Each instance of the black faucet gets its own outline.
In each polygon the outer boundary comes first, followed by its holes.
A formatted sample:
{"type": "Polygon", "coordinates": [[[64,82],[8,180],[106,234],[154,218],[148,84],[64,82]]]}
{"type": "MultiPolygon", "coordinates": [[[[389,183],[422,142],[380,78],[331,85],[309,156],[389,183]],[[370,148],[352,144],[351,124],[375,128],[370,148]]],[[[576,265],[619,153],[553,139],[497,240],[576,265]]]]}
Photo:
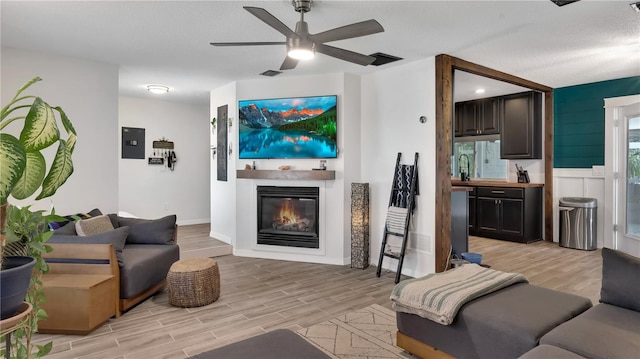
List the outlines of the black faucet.
{"type": "Polygon", "coordinates": [[[461,181],[469,181],[470,179],[470,162],[469,157],[465,154],[463,154],[459,156],[458,163],[461,181]],[[461,165],[462,157],[466,157],[466,172],[462,172],[461,165]]]}

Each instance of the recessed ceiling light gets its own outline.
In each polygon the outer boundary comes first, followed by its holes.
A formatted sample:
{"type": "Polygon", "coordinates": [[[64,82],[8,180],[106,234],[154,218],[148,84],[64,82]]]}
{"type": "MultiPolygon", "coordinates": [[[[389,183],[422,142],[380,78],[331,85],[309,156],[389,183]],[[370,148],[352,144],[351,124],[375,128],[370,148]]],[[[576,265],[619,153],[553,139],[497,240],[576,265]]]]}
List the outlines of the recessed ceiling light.
{"type": "Polygon", "coordinates": [[[152,93],[157,94],[164,94],[169,92],[169,88],[168,86],[160,85],[147,85],[147,90],[152,93]]]}
{"type": "Polygon", "coordinates": [[[485,89],[481,88],[480,88],[476,90],[475,91],[476,94],[481,94],[485,93],[485,89]]]}

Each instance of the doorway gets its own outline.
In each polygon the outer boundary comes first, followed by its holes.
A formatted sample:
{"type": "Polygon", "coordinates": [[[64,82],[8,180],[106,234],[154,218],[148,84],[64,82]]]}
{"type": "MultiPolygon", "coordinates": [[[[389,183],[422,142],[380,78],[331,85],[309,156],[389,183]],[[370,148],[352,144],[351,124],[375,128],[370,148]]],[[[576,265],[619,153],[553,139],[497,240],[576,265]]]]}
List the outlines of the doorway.
{"type": "Polygon", "coordinates": [[[606,165],[605,184],[611,199],[611,213],[607,215],[609,221],[605,220],[605,237],[604,246],[611,248],[618,249],[636,256],[640,256],[640,96],[634,95],[609,99],[605,99],[605,109],[606,137],[605,150],[606,165]]]}
{"type": "Polygon", "coordinates": [[[458,70],[478,75],[524,87],[544,93],[544,167],[545,171],[544,204],[544,238],[548,241],[553,241],[553,89],[549,87],[502,72],[447,55],[441,54],[436,57],[436,130],[439,135],[436,138],[436,187],[435,200],[436,204],[435,223],[436,230],[435,237],[435,272],[441,272],[446,270],[451,242],[451,164],[453,135],[453,81],[454,71],[458,70]]]}

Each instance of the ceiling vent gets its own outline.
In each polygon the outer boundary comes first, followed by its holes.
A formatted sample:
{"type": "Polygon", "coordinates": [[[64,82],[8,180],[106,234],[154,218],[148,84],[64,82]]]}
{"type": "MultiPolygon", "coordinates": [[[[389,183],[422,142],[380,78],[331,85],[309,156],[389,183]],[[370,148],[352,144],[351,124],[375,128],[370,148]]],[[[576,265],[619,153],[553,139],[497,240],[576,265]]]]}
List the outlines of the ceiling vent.
{"type": "Polygon", "coordinates": [[[268,70],[259,74],[261,75],[271,77],[277,76],[278,75],[282,73],[282,72],[274,70],[268,70]]]}
{"type": "Polygon", "coordinates": [[[550,0],[558,6],[564,6],[578,1],[580,0],[550,0]]]}
{"type": "Polygon", "coordinates": [[[375,66],[379,66],[383,65],[397,61],[404,59],[402,58],[386,54],[379,52],[372,54],[368,56],[371,56],[376,58],[376,59],[371,65],[375,66]]]}

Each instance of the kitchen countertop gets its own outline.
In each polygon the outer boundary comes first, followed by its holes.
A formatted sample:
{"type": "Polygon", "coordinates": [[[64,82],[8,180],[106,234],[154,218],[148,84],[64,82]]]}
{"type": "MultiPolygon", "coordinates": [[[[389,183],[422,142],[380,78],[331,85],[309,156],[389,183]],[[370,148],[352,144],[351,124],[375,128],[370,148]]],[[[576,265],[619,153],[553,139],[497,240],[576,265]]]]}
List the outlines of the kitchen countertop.
{"type": "Polygon", "coordinates": [[[483,186],[490,187],[510,187],[517,188],[538,187],[542,187],[545,185],[541,183],[523,183],[511,182],[489,181],[473,180],[469,181],[451,180],[452,187],[452,191],[454,191],[454,188],[458,186],[473,187],[483,186]]]}
{"type": "Polygon", "coordinates": [[[472,188],[468,186],[458,186],[452,185],[451,190],[451,192],[463,191],[467,191],[468,192],[472,191],[472,188]]]}

